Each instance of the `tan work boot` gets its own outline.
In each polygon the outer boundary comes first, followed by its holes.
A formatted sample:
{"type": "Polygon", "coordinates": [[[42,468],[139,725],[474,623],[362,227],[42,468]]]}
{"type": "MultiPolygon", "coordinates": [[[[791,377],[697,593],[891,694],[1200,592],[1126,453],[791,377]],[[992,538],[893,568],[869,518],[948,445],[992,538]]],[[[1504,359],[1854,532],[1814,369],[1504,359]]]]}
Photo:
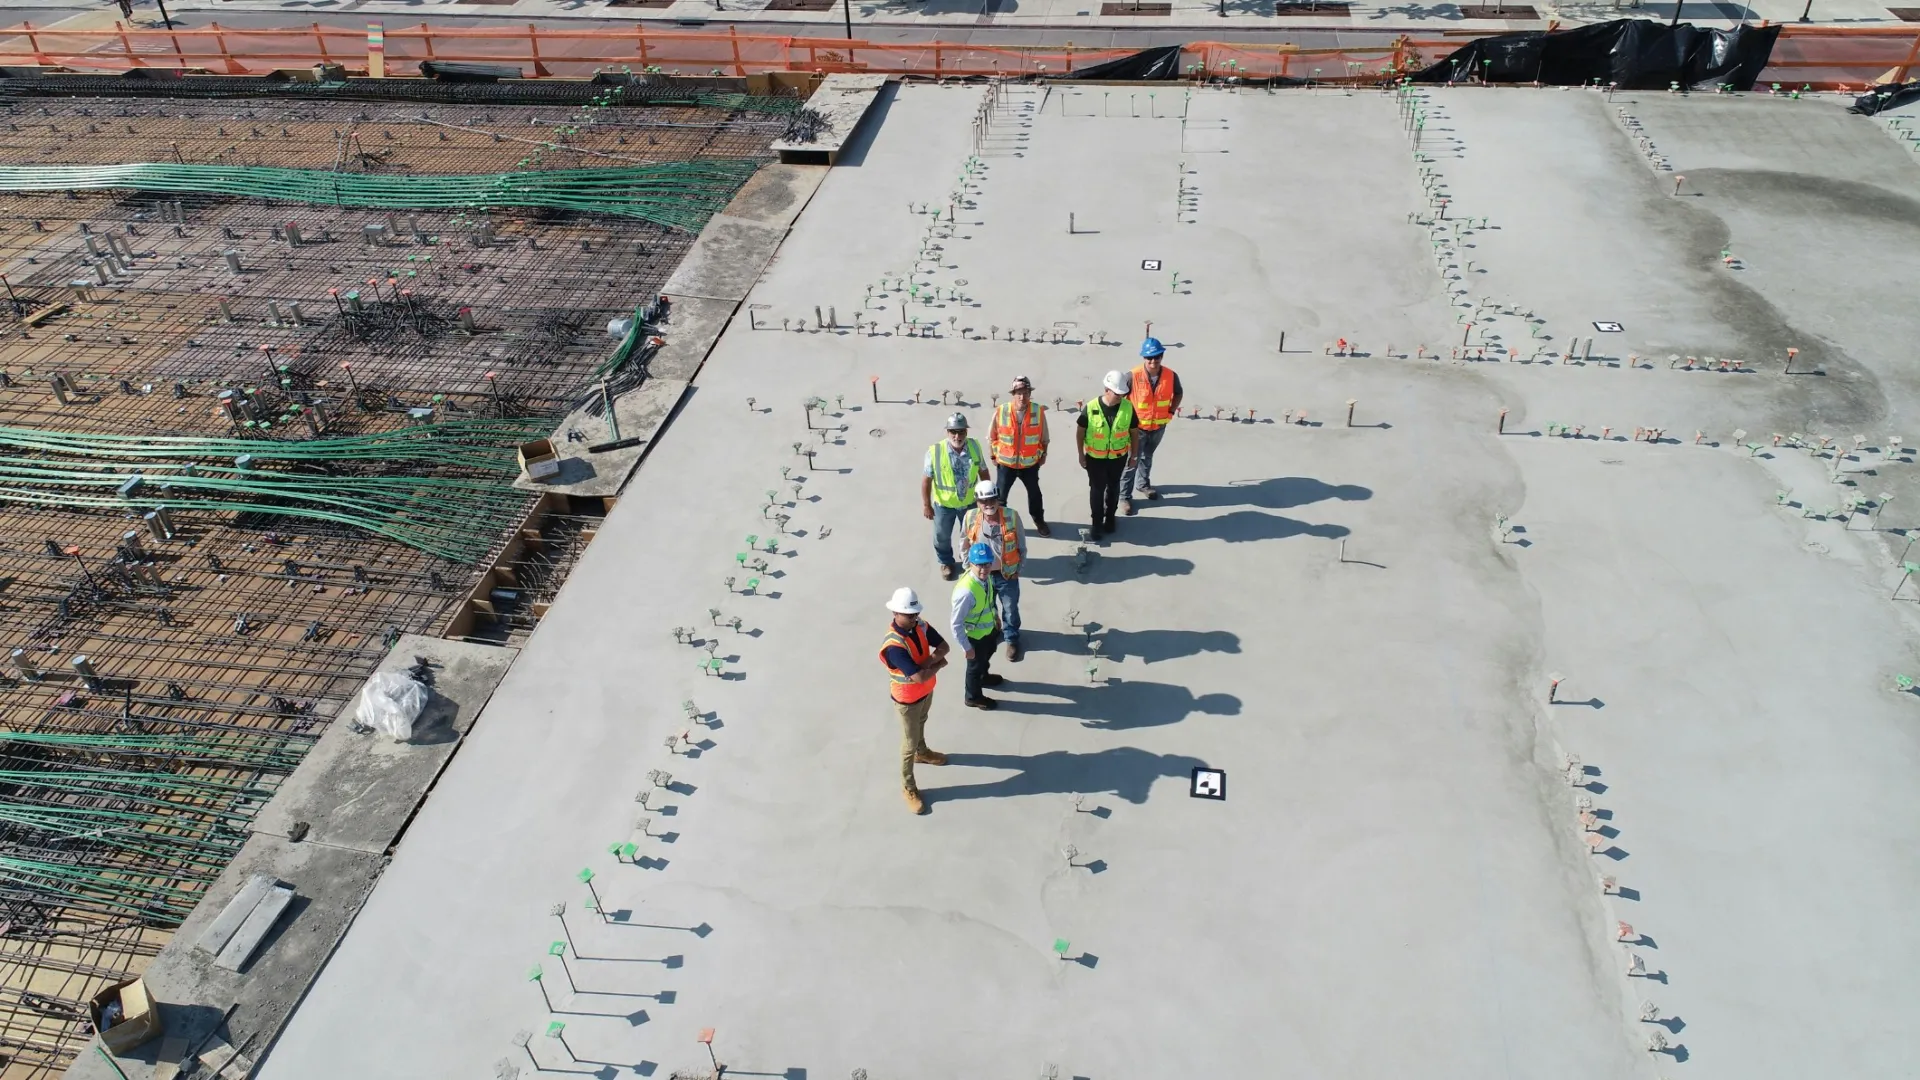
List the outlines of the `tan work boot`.
{"type": "Polygon", "coordinates": [[[904,799],[910,811],[916,815],[924,815],[926,811],[925,804],[920,792],[911,788],[903,790],[904,799]]]}
{"type": "Polygon", "coordinates": [[[948,764],[948,758],[944,753],[928,748],[924,748],[916,752],[914,760],[917,764],[925,764],[935,766],[942,766],[948,764]]]}

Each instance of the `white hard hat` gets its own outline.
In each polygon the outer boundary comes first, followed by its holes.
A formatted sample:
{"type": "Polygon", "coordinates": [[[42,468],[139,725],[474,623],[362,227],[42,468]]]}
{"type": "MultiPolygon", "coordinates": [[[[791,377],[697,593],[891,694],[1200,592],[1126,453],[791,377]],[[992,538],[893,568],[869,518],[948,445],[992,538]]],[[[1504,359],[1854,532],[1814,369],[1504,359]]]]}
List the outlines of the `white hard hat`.
{"type": "Polygon", "coordinates": [[[909,587],[901,587],[894,592],[887,605],[888,610],[902,614],[919,614],[923,609],[915,591],[909,587]]]}
{"type": "Polygon", "coordinates": [[[999,494],[995,481],[983,479],[976,484],[974,492],[976,499],[997,499],[999,494]]]}
{"type": "Polygon", "coordinates": [[[1127,395],[1130,391],[1130,378],[1128,373],[1118,370],[1108,371],[1103,380],[1103,386],[1108,390],[1121,395],[1127,395]]]}

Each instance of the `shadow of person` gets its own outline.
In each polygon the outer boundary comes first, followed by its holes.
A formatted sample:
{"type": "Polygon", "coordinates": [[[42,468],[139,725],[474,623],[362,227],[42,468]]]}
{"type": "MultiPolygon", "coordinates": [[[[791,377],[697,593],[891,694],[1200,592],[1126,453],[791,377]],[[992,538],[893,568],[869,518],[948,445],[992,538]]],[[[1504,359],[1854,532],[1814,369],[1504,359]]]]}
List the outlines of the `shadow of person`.
{"type": "MultiPolygon", "coordinates": [[[[1196,565],[1190,560],[1152,555],[1111,555],[1095,550],[1084,581],[1114,583],[1151,577],[1189,575],[1196,565]]],[[[1051,584],[1082,579],[1076,573],[1074,557],[1069,553],[1028,560],[1021,566],[1022,579],[1042,584],[1051,584]]]]}
{"type": "Polygon", "coordinates": [[[1223,631],[1161,630],[1132,631],[1111,630],[1099,635],[1102,644],[1100,653],[1116,661],[1135,656],[1146,663],[1211,652],[1238,654],[1241,650],[1238,635],[1223,631]]]}
{"type": "Polygon", "coordinates": [[[1213,715],[1239,715],[1243,703],[1234,695],[1219,693],[1196,696],[1187,687],[1175,684],[1131,680],[1111,679],[1103,685],[1073,685],[1017,682],[1009,676],[1005,689],[1012,692],[1051,695],[1064,701],[1032,701],[1004,696],[997,698],[1000,710],[1017,713],[1076,718],[1086,727],[1115,730],[1175,724],[1195,712],[1213,715]]]}
{"type": "Polygon", "coordinates": [[[1276,477],[1259,480],[1234,481],[1223,485],[1168,486],[1157,489],[1166,505],[1194,508],[1244,506],[1266,509],[1287,509],[1332,499],[1344,501],[1364,501],[1373,497],[1372,489],[1357,485],[1331,485],[1317,479],[1305,477],[1276,477]]]}
{"type": "Polygon", "coordinates": [[[1013,775],[989,782],[921,789],[928,802],[1054,794],[1109,794],[1135,804],[1145,803],[1154,782],[1167,777],[1185,777],[1204,762],[1183,755],[1157,754],[1135,747],[1117,747],[1091,753],[1052,751],[1030,756],[948,753],[949,765],[1014,770],[1013,775]]]}
{"type": "Polygon", "coordinates": [[[1243,510],[1201,519],[1167,518],[1144,516],[1123,519],[1114,537],[1116,542],[1147,547],[1178,544],[1207,539],[1219,539],[1231,543],[1284,539],[1302,535],[1336,539],[1349,535],[1350,530],[1344,526],[1328,524],[1310,524],[1280,515],[1257,511],[1243,510]]]}

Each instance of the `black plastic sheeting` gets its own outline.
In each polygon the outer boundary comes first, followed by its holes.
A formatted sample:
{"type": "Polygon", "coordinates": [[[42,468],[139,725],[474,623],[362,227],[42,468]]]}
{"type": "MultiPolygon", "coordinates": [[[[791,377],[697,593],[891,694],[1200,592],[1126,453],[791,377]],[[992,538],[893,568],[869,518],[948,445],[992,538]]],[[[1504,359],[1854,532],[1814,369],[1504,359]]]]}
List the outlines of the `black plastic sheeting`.
{"type": "Polygon", "coordinates": [[[1849,111],[1860,115],[1871,115],[1915,101],[1920,101],[1920,79],[1900,84],[1877,87],[1855,100],[1849,111]]]}
{"type": "Polygon", "coordinates": [[[1072,77],[1076,79],[1117,80],[1146,80],[1165,81],[1179,78],[1182,46],[1174,45],[1153,48],[1076,71],[1072,77]]]}
{"type": "Polygon", "coordinates": [[[426,60],[419,63],[419,70],[424,77],[446,82],[493,83],[510,79],[520,79],[524,76],[521,68],[508,66],[465,62],[455,62],[436,60],[426,60]]]}
{"type": "Polygon", "coordinates": [[[1478,82],[1565,85],[1613,84],[1628,90],[1667,89],[1675,83],[1689,89],[1749,91],[1767,63],[1781,26],[1745,26],[1730,30],[1706,29],[1686,23],[1670,25],[1654,20],[1626,19],[1552,32],[1524,32],[1479,38],[1411,77],[1418,83],[1478,82]]]}

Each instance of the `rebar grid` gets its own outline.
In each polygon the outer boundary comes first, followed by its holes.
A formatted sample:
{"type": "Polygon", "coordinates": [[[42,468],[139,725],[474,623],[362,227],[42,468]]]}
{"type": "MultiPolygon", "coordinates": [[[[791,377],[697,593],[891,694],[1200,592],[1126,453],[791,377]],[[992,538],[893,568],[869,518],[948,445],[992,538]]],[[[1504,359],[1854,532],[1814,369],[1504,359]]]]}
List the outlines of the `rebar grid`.
{"type": "Polygon", "coordinates": [[[707,108],[658,107],[643,109],[517,106],[393,105],[359,102],[283,104],[234,101],[81,99],[25,103],[0,116],[0,161],[9,164],[120,164],[139,161],[340,170],[373,173],[495,173],[521,168],[532,153],[545,152],[531,167],[553,169],[685,161],[697,158],[761,159],[788,122],[786,115],[707,108]]]}
{"type": "MultiPolygon", "coordinates": [[[[0,485],[17,493],[0,504],[0,651],[0,726],[0,1050],[5,1080],[56,1076],[83,1045],[85,1000],[110,980],[142,969],[244,839],[244,826],[403,633],[436,634],[508,544],[536,497],[495,487],[469,516],[459,563],[343,522],[290,516],[295,505],[254,485],[313,476],[305,494],[370,483],[389,491],[396,521],[430,523],[437,509],[407,500],[444,482],[505,484],[518,433],[549,430],[617,356],[643,352],[609,333],[666,283],[692,236],[653,224],[557,212],[360,210],[189,194],[83,192],[0,195],[0,429],[0,485]],[[350,445],[495,424],[485,459],[412,457],[404,467],[353,456],[350,445]],[[151,479],[128,499],[118,485],[140,470],[151,479]],[[160,502],[169,518],[159,529],[141,515],[160,502]]],[[[196,161],[403,175],[593,168],[698,157],[763,160],[783,117],[664,107],[641,109],[85,99],[33,101],[0,114],[0,165],[196,161]]],[[[479,640],[518,642],[534,626],[598,522],[589,502],[538,521],[539,542],[517,544],[503,574],[516,595],[479,640]]]]}

